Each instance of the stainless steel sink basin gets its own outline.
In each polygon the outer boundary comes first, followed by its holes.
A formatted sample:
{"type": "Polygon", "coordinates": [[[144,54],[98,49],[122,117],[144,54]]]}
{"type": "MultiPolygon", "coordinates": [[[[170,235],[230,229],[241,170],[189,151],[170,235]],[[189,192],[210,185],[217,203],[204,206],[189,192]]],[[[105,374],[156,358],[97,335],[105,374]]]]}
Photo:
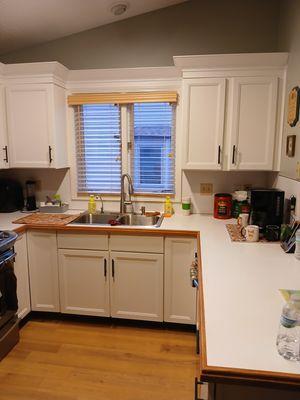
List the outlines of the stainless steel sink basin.
{"type": "Polygon", "coordinates": [[[119,214],[115,213],[97,213],[93,214],[86,213],[82,214],[77,218],[73,221],[72,220],[71,224],[82,224],[86,225],[89,224],[93,224],[110,225],[110,221],[116,220],[119,216],[119,214]]]}
{"type": "Polygon", "coordinates": [[[158,227],[161,225],[163,218],[162,216],[150,216],[134,214],[124,214],[119,217],[118,220],[121,224],[121,225],[138,226],[151,226],[158,227]]]}
{"type": "Polygon", "coordinates": [[[158,227],[162,224],[163,216],[149,216],[138,214],[129,214],[107,213],[98,213],[94,214],[84,213],[70,223],[72,224],[93,225],[95,224],[100,225],[113,225],[136,226],[149,226],[158,227]]]}

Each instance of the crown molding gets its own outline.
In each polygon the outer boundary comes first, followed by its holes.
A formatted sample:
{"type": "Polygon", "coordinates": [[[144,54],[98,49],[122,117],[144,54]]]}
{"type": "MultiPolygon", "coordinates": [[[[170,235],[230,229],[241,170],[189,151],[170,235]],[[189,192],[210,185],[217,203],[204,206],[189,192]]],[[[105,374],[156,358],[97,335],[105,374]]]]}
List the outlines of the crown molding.
{"type": "Polygon", "coordinates": [[[265,67],[267,68],[274,67],[281,68],[287,66],[289,53],[283,52],[275,52],[273,53],[248,53],[226,54],[195,55],[175,56],[173,57],[174,65],[182,70],[191,69],[211,69],[209,68],[218,69],[224,69],[254,68],[258,67],[261,68],[265,67]]]}

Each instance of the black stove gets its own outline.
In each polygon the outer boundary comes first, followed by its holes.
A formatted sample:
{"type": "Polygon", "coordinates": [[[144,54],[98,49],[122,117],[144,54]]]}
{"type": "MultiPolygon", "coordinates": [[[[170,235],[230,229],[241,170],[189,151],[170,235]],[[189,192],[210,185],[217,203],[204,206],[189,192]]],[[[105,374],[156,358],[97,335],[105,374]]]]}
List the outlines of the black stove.
{"type": "Polygon", "coordinates": [[[16,254],[15,255],[14,246],[18,236],[15,232],[9,231],[0,231],[0,360],[12,349],[19,339],[18,321],[17,312],[18,307],[17,292],[17,284],[16,277],[14,273],[14,262],[16,254]]]}

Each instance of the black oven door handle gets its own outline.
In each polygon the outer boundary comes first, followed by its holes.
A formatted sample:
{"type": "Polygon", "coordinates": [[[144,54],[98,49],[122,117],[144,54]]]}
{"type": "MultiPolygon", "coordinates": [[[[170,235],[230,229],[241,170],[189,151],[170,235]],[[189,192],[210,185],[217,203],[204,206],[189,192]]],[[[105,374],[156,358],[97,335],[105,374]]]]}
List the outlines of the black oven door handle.
{"type": "Polygon", "coordinates": [[[4,265],[6,263],[10,261],[15,258],[16,254],[17,253],[13,252],[12,253],[7,256],[7,257],[2,260],[0,258],[0,267],[4,265]]]}

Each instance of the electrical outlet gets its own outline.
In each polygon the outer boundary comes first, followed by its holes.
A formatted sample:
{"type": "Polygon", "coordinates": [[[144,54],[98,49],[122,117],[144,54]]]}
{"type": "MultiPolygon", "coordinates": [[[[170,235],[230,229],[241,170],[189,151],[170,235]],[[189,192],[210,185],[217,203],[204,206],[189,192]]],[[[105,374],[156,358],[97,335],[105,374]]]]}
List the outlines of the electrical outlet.
{"type": "Polygon", "coordinates": [[[200,194],[205,194],[209,195],[213,193],[213,184],[211,183],[200,183],[200,194]]]}

